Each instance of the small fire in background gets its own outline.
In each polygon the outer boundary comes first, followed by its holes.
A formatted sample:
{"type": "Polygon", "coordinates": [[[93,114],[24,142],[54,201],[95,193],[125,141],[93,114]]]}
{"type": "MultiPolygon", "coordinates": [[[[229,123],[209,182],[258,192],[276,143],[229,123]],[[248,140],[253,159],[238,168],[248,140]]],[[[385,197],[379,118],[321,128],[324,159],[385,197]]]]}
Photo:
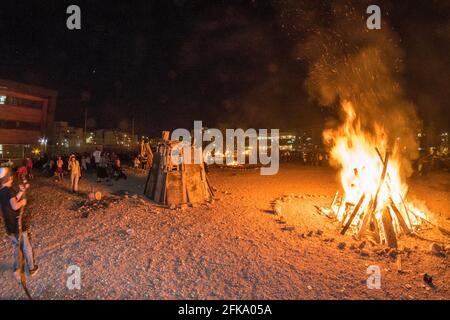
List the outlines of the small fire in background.
{"type": "Polygon", "coordinates": [[[401,158],[400,145],[397,140],[394,146],[387,145],[389,140],[382,126],[377,123],[375,132],[371,134],[364,131],[353,104],[349,101],[345,101],[341,104],[346,116],[343,125],[336,129],[332,129],[324,131],[324,139],[331,147],[330,157],[340,169],[339,176],[343,192],[337,193],[331,206],[331,214],[340,222],[341,234],[351,233],[359,238],[366,237],[378,243],[387,245],[391,247],[397,247],[397,240],[399,236],[414,233],[423,220],[428,221],[426,214],[405,200],[409,188],[401,178],[401,158]]]}

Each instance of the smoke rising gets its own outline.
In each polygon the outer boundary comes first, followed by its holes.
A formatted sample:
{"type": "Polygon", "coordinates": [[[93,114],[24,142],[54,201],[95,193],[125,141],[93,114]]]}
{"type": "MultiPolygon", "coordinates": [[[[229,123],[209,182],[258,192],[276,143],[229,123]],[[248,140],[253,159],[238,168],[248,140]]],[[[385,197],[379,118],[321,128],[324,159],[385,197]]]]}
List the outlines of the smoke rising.
{"type": "MultiPolygon", "coordinates": [[[[305,40],[298,43],[295,53],[301,59],[305,60],[309,65],[309,70],[305,84],[307,90],[310,95],[319,105],[334,107],[338,106],[342,100],[352,100],[356,113],[360,118],[363,129],[369,133],[375,133],[377,124],[383,126],[392,144],[399,137],[401,145],[405,147],[406,158],[411,159],[417,156],[416,132],[420,125],[414,104],[408,100],[402,89],[403,52],[399,45],[400,41],[388,25],[385,13],[382,9],[382,30],[369,30],[366,26],[366,9],[368,4],[356,4],[356,2],[337,2],[325,8],[321,8],[319,12],[306,8],[302,8],[297,12],[304,12],[307,17],[306,21],[314,21],[308,27],[309,35],[305,40]]],[[[405,163],[404,167],[408,172],[409,165],[405,163]]]]}

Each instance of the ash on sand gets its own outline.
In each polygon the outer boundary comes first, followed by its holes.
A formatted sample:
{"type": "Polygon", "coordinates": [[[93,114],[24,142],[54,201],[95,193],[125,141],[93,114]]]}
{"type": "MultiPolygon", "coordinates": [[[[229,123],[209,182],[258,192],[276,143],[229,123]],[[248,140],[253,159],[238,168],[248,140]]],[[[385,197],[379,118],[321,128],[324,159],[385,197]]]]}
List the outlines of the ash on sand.
{"type": "Polygon", "coordinates": [[[326,195],[301,194],[297,195],[293,194],[289,194],[276,199],[272,203],[274,210],[274,212],[278,216],[277,222],[284,225],[286,230],[295,231],[300,237],[309,236],[313,234],[319,235],[330,236],[335,235],[338,225],[337,220],[327,218],[324,216],[317,213],[317,206],[324,207],[329,206],[332,200],[331,198],[326,195]]]}

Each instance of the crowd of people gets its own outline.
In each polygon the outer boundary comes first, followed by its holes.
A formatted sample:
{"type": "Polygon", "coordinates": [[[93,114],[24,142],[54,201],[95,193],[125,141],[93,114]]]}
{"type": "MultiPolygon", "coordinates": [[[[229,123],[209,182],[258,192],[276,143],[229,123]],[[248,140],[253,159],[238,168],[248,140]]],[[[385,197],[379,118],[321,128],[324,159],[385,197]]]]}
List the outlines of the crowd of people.
{"type": "Polygon", "coordinates": [[[313,166],[329,166],[329,154],[324,151],[303,151],[299,152],[299,151],[295,152],[291,151],[281,151],[280,154],[280,162],[299,162],[304,165],[313,166]]]}
{"type": "Polygon", "coordinates": [[[60,182],[65,181],[65,175],[68,175],[70,179],[70,190],[73,192],[78,192],[79,181],[84,174],[95,172],[98,184],[104,181],[109,182],[112,180],[127,179],[127,175],[124,173],[120,157],[115,153],[104,152],[97,149],[91,154],[84,153],[82,154],[71,154],[69,157],[61,155],[44,159],[43,169],[43,173],[51,177],[56,177],[55,181],[60,182]]]}

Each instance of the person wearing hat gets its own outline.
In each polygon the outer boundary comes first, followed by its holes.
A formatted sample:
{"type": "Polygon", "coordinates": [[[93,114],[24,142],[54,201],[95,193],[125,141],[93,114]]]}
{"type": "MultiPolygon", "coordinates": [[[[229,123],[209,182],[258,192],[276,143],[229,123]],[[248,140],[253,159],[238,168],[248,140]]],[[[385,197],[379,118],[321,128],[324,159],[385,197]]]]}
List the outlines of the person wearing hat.
{"type": "Polygon", "coordinates": [[[70,186],[71,192],[78,192],[78,183],[81,176],[81,170],[79,162],[76,158],[74,154],[72,154],[69,158],[68,169],[71,173],[70,178],[70,186]]]}
{"type": "MultiPolygon", "coordinates": [[[[20,275],[18,268],[19,230],[19,223],[18,219],[20,215],[20,209],[26,205],[27,203],[26,199],[22,198],[26,189],[26,186],[20,186],[20,190],[15,196],[12,187],[14,176],[10,168],[0,168],[0,209],[1,209],[7,235],[12,242],[14,254],[14,263],[13,267],[15,276],[19,279],[20,275]]],[[[28,226],[23,223],[22,226],[22,241],[20,245],[25,259],[26,266],[31,276],[33,276],[37,273],[38,267],[34,262],[33,251],[28,233],[28,226]]]]}

